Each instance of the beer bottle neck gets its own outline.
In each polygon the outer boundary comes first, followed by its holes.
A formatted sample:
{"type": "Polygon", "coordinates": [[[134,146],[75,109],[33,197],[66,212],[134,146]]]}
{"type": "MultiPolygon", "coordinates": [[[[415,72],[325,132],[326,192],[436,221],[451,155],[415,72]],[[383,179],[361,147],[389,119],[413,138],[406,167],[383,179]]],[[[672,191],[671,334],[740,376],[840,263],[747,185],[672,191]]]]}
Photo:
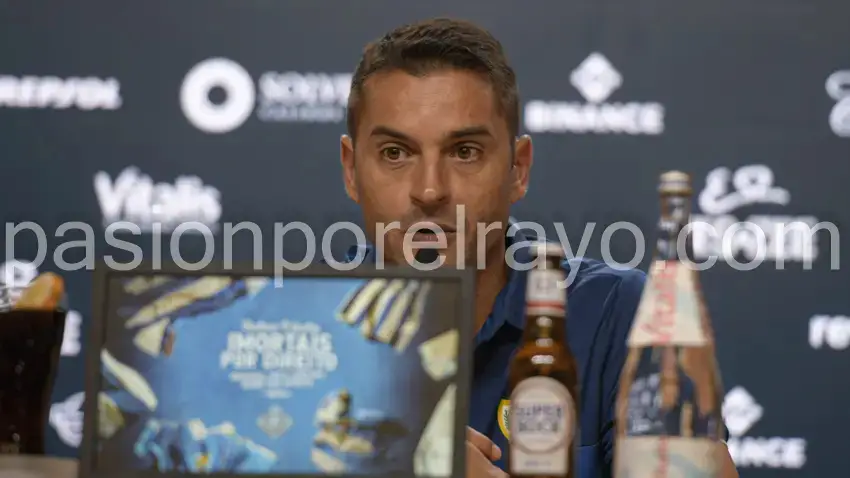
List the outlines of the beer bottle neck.
{"type": "Polygon", "coordinates": [[[538,335],[537,333],[538,338],[545,339],[550,339],[552,336],[551,330],[552,328],[552,319],[547,317],[542,317],[537,319],[538,335]]]}
{"type": "Polygon", "coordinates": [[[535,316],[564,317],[566,307],[566,274],[559,264],[554,262],[540,263],[540,265],[530,270],[527,277],[526,294],[526,315],[535,316]]]}
{"type": "Polygon", "coordinates": [[[524,334],[526,341],[551,338],[564,338],[564,320],[566,313],[566,275],[558,263],[553,260],[543,266],[532,269],[528,272],[527,280],[525,313],[526,319],[524,334]]]}
{"type": "Polygon", "coordinates": [[[666,195],[661,197],[661,215],[658,227],[655,256],[656,260],[675,261],[691,256],[692,247],[690,234],[685,235],[685,228],[689,221],[690,211],[690,197],[682,195],[666,195]]]}
{"type": "Polygon", "coordinates": [[[561,341],[565,340],[565,318],[562,316],[527,315],[523,335],[523,343],[536,343],[537,345],[550,346],[554,340],[561,341]]]}

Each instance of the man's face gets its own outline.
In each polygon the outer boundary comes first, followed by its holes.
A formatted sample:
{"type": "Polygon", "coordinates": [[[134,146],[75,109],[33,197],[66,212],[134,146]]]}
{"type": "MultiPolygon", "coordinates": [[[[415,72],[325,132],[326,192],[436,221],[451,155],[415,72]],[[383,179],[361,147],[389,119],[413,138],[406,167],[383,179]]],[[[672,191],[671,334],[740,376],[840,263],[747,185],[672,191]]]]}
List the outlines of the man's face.
{"type": "Polygon", "coordinates": [[[524,196],[531,162],[531,147],[529,138],[517,140],[511,136],[504,117],[497,108],[493,88],[485,79],[473,73],[455,70],[439,70],[418,78],[401,71],[383,72],[367,79],[361,99],[355,145],[348,136],[342,138],[341,153],[347,193],[362,207],[367,236],[384,254],[384,260],[390,263],[409,263],[422,241],[437,241],[446,259],[446,264],[453,265],[463,260],[465,264],[483,264],[484,253],[503,240],[510,205],[524,196]],[[436,223],[444,233],[417,233],[405,240],[405,234],[424,222],[436,223]],[[488,225],[491,232],[483,234],[488,225]]]}

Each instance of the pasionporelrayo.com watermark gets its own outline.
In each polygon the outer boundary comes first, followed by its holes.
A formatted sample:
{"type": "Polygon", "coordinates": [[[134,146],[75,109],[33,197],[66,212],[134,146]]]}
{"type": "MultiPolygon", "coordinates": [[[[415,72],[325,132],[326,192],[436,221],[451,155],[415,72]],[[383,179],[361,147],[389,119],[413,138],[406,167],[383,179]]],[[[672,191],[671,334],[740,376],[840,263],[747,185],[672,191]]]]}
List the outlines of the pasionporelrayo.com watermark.
{"type": "MultiPolygon", "coordinates": [[[[383,252],[388,233],[404,231],[402,248],[407,265],[422,271],[434,270],[445,265],[446,257],[443,253],[432,263],[418,262],[415,252],[424,249],[443,251],[454,246],[457,269],[473,267],[481,271],[486,267],[487,235],[504,233],[513,238],[521,231],[531,231],[536,240],[516,240],[505,251],[505,263],[514,270],[528,270],[538,265],[537,261],[519,262],[517,252],[539,241],[558,242],[569,259],[585,256],[598,224],[587,222],[575,249],[563,223],[552,223],[556,236],[547,235],[545,225],[535,222],[487,223],[467,224],[462,206],[458,206],[455,220],[451,222],[417,221],[405,227],[400,222],[378,223],[375,228],[373,258],[375,267],[383,269],[385,262],[383,252]],[[474,235],[474,257],[468,257],[470,234],[474,235]]],[[[712,223],[698,222],[688,223],[675,239],[675,249],[681,261],[694,270],[705,271],[722,261],[735,270],[746,271],[755,269],[769,258],[779,270],[785,267],[785,248],[793,248],[804,269],[810,270],[817,255],[817,234],[822,231],[829,235],[830,269],[840,269],[840,239],[838,227],[829,221],[812,224],[796,222],[774,224],[773,230],[766,231],[752,222],[739,222],[719,232],[712,223]],[[704,260],[695,262],[688,255],[689,241],[691,246],[704,260]],[[743,261],[736,259],[742,249],[751,260],[743,261]]],[[[224,223],[217,233],[201,222],[181,223],[168,234],[163,234],[161,225],[154,223],[151,232],[143,232],[139,226],[130,222],[115,222],[101,231],[106,244],[116,250],[131,253],[132,260],[120,263],[112,253],[102,257],[106,267],[120,271],[131,271],[144,263],[155,271],[163,265],[163,251],[167,249],[170,264],[187,271],[201,270],[213,263],[218,246],[222,246],[224,270],[234,268],[234,235],[252,234],[252,266],[259,270],[264,264],[263,250],[269,234],[254,222],[224,223]],[[181,253],[181,240],[187,235],[204,237],[203,256],[195,262],[186,261],[181,253]],[[146,258],[139,244],[125,240],[128,235],[145,237],[152,245],[152,251],[146,258]]],[[[335,223],[318,234],[305,222],[275,223],[271,234],[274,252],[271,260],[276,276],[303,269],[322,260],[335,270],[348,271],[360,266],[366,258],[365,249],[361,247],[351,261],[339,261],[332,254],[332,241],[336,235],[345,231],[353,236],[357,244],[367,244],[367,235],[360,225],[348,221],[335,223]],[[305,256],[296,262],[284,258],[285,239],[299,233],[306,242],[305,256]]],[[[600,236],[600,259],[613,269],[633,269],[656,250],[657,230],[651,231],[652,247],[647,247],[646,235],[635,223],[619,220],[606,226],[600,236]],[[618,233],[632,235],[635,247],[632,258],[625,262],[615,260],[612,253],[613,236],[618,233]]],[[[95,268],[95,244],[99,239],[89,223],[72,221],[61,224],[51,235],[61,239],[73,231],[84,238],[58,244],[52,251],[53,264],[61,270],[70,271],[95,268]],[[65,255],[71,249],[84,249],[83,259],[72,263],[66,262],[65,255]]],[[[48,232],[34,221],[5,224],[5,253],[7,261],[17,258],[16,244],[20,235],[22,240],[36,239],[37,249],[33,263],[39,267],[48,255],[48,232]]],[[[571,283],[578,268],[572,268],[565,284],[571,283]]],[[[669,237],[667,247],[673,247],[669,237]]]]}

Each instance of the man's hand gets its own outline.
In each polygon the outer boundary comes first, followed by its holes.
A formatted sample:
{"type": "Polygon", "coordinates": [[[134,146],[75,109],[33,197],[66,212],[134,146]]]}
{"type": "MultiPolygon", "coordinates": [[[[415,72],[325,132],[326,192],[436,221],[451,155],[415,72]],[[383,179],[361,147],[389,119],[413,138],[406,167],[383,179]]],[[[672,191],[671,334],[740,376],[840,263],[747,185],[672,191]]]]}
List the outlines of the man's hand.
{"type": "Polygon", "coordinates": [[[489,438],[467,426],[467,438],[466,442],[467,462],[467,471],[466,478],[506,478],[508,475],[503,471],[491,462],[497,460],[501,457],[501,450],[489,438]]]}

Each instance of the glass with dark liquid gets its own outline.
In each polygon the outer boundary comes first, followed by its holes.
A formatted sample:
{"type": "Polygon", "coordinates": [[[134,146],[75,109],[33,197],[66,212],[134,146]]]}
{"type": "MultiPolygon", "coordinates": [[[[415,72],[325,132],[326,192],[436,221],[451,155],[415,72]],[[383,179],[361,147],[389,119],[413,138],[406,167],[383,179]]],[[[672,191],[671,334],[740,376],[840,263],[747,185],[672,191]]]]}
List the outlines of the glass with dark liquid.
{"type": "Polygon", "coordinates": [[[40,455],[45,453],[45,434],[49,412],[51,394],[60,354],[64,330],[66,311],[57,309],[51,310],[25,309],[12,308],[10,301],[0,305],[0,456],[28,454],[40,455]]]}

